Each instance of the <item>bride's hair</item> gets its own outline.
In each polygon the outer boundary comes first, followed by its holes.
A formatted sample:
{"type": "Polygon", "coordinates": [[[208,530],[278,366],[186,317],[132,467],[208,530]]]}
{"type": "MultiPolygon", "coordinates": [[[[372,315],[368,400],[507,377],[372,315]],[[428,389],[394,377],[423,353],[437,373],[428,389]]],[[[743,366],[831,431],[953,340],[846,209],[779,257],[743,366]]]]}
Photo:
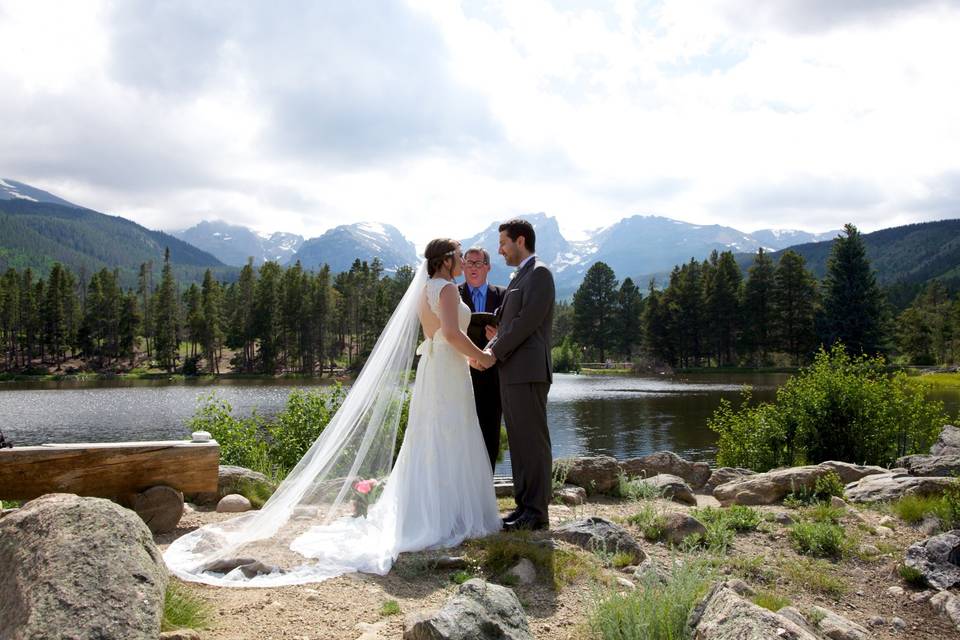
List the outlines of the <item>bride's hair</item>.
{"type": "Polygon", "coordinates": [[[460,244],[458,241],[448,238],[438,238],[429,242],[424,253],[427,263],[427,272],[429,277],[433,277],[443,266],[447,259],[452,258],[460,244]]]}

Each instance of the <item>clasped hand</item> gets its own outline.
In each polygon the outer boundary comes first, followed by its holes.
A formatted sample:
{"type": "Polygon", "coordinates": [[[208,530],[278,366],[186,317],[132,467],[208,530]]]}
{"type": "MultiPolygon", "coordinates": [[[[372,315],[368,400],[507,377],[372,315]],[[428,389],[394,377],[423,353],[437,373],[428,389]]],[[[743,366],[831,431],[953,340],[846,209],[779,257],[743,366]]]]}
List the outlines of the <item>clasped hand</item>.
{"type": "Polygon", "coordinates": [[[485,349],[481,357],[477,358],[470,358],[469,361],[470,366],[481,371],[485,370],[493,366],[496,362],[496,358],[490,349],[485,349]]]}

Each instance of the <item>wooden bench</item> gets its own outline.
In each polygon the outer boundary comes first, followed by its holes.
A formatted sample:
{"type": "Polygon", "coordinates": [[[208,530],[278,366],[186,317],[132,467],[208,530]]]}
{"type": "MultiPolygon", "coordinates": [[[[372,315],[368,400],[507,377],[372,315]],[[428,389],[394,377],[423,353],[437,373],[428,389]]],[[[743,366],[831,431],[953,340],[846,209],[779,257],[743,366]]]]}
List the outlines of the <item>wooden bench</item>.
{"type": "Polygon", "coordinates": [[[143,442],[50,444],[0,449],[0,499],[15,500],[28,500],[50,493],[64,493],[116,499],[139,514],[154,534],[173,530],[183,513],[183,493],[216,492],[218,487],[219,465],[219,445],[214,441],[201,442],[183,441],[143,442]]]}

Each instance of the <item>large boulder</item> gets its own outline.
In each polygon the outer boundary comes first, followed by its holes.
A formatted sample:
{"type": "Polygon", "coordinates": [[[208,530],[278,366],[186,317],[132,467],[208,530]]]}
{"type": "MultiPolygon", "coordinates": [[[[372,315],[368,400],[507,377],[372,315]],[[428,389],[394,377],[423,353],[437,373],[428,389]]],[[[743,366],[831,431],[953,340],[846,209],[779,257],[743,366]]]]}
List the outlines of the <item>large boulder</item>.
{"type": "Polygon", "coordinates": [[[960,584],[960,529],[956,529],[913,544],[907,550],[904,564],[919,571],[930,586],[942,590],[949,589],[960,584]]]}
{"type": "Polygon", "coordinates": [[[595,456],[560,459],[554,462],[556,468],[566,469],[565,482],[574,485],[582,487],[589,493],[611,493],[619,484],[620,467],[616,459],[609,456],[595,456]]]}
{"type": "Polygon", "coordinates": [[[954,481],[950,478],[936,477],[917,477],[908,475],[904,473],[887,473],[876,475],[872,475],[846,485],[844,492],[848,501],[855,502],[872,502],[896,500],[906,495],[940,495],[954,481]]]}
{"type": "Polygon", "coordinates": [[[168,576],[160,554],[145,523],[133,512],[104,499],[79,497],[72,494],[50,494],[34,500],[0,520],[0,628],[0,638],[44,638],[99,639],[103,638],[156,639],[159,633],[168,576]]]}
{"type": "Polygon", "coordinates": [[[663,497],[672,501],[693,506],[697,504],[695,495],[689,486],[680,477],[669,474],[659,474],[650,478],[640,480],[639,482],[657,487],[663,497]]]}
{"type": "Polygon", "coordinates": [[[941,591],[932,597],[929,602],[932,607],[944,618],[953,624],[956,629],[960,632],[960,598],[947,591],[941,591]]]}
{"type": "Polygon", "coordinates": [[[746,476],[755,475],[755,471],[746,468],[728,467],[722,467],[713,471],[710,476],[705,487],[708,493],[712,494],[716,487],[718,486],[746,476]]]}
{"type": "Polygon", "coordinates": [[[727,583],[722,582],[715,585],[704,599],[691,612],[687,622],[693,640],[766,640],[776,638],[780,640],[820,640],[815,635],[788,619],[753,603],[742,597],[727,583]]]}
{"type": "Polygon", "coordinates": [[[571,522],[557,527],[552,530],[552,538],[565,541],[592,552],[599,551],[607,553],[629,553],[633,558],[632,564],[637,565],[646,559],[646,555],[635,538],[628,532],[618,525],[600,517],[591,517],[571,522]]]}
{"type": "Polygon", "coordinates": [[[247,489],[252,489],[264,495],[270,495],[277,487],[263,474],[243,467],[227,465],[219,465],[218,488],[217,493],[209,492],[196,493],[185,495],[186,501],[199,505],[215,505],[224,497],[232,494],[245,493],[247,489]]]}
{"type": "Polygon", "coordinates": [[[912,455],[899,458],[896,463],[898,467],[903,467],[910,474],[916,476],[954,477],[960,474],[960,453],[950,455],[912,455]]]}
{"type": "Polygon", "coordinates": [[[621,471],[629,477],[639,477],[648,478],[661,474],[667,474],[681,478],[695,489],[700,489],[705,485],[711,474],[709,464],[702,462],[690,462],[670,451],[663,451],[641,457],[628,459],[619,463],[621,471]]]}
{"type": "Polygon", "coordinates": [[[813,490],[818,479],[832,472],[838,475],[843,483],[847,483],[869,476],[886,473],[886,469],[835,461],[829,461],[818,464],[780,469],[743,477],[717,486],[713,494],[724,507],[732,504],[753,505],[764,505],[777,503],[789,494],[799,490],[813,490]]]}
{"type": "Polygon", "coordinates": [[[945,425],[942,430],[936,443],[931,446],[930,453],[934,455],[960,455],[960,429],[952,425],[945,425]]]}
{"type": "Polygon", "coordinates": [[[814,625],[819,632],[831,640],[869,640],[874,636],[864,627],[826,608],[814,605],[811,610],[817,621],[814,625]]]}
{"type": "Polygon", "coordinates": [[[475,578],[463,583],[440,611],[415,614],[406,619],[403,640],[533,640],[524,611],[517,597],[511,589],[475,578]]]}
{"type": "Polygon", "coordinates": [[[673,512],[664,516],[661,538],[664,542],[674,545],[680,545],[691,536],[705,536],[707,532],[706,527],[697,519],[685,513],[679,512],[673,512]]]}

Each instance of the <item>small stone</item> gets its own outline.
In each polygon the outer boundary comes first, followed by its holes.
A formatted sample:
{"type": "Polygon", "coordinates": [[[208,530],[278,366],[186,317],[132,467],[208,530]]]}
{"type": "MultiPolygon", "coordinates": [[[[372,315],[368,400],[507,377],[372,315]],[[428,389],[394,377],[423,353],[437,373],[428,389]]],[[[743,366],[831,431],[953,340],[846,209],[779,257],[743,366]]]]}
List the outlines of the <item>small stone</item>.
{"type": "Polygon", "coordinates": [[[192,514],[196,512],[196,506],[190,503],[184,503],[183,514],[186,515],[192,514]]]}
{"type": "Polygon", "coordinates": [[[755,595],[755,591],[743,580],[734,578],[736,579],[727,580],[726,585],[739,595],[745,597],[749,597],[755,595]]]}
{"type": "Polygon", "coordinates": [[[847,503],[841,498],[837,496],[831,496],[830,502],[832,507],[840,509],[847,509],[847,503]]]}
{"type": "Polygon", "coordinates": [[[876,556],[881,554],[880,550],[875,546],[871,544],[864,544],[860,546],[860,554],[868,556],[876,556]]]}
{"type": "Polygon", "coordinates": [[[903,631],[907,629],[908,625],[906,621],[899,617],[895,617],[891,619],[891,626],[897,631],[903,631]]]}
{"type": "Polygon", "coordinates": [[[572,506],[576,506],[584,504],[587,499],[587,494],[585,489],[579,486],[567,484],[554,493],[554,497],[558,499],[565,505],[572,506]]]}
{"type": "Polygon", "coordinates": [[[943,528],[941,519],[933,515],[926,515],[920,525],[920,529],[926,536],[932,536],[938,533],[943,528]]]}
{"type": "Polygon", "coordinates": [[[883,537],[887,537],[893,534],[893,530],[888,527],[884,526],[877,526],[875,529],[876,535],[883,537]]]}
{"type": "Polygon", "coordinates": [[[468,562],[464,557],[458,556],[441,556],[434,561],[435,568],[443,570],[463,570],[468,568],[468,562]]]}
{"type": "Polygon", "coordinates": [[[774,516],[774,521],[780,524],[785,526],[789,526],[795,524],[795,520],[789,513],[785,512],[777,512],[774,516]]]}
{"type": "Polygon", "coordinates": [[[518,563],[506,572],[506,575],[514,576],[519,584],[528,585],[536,581],[536,569],[532,562],[527,558],[521,558],[518,563]]]}
{"type": "Polygon", "coordinates": [[[925,591],[918,592],[911,595],[911,601],[915,603],[921,603],[926,602],[930,600],[935,593],[931,590],[923,590],[925,591]]]}
{"type": "Polygon", "coordinates": [[[628,565],[620,569],[621,572],[628,575],[633,575],[639,567],[638,565],[628,565]]]}
{"type": "Polygon", "coordinates": [[[636,587],[634,583],[628,579],[623,577],[619,576],[616,578],[616,582],[621,586],[630,590],[634,590],[636,587]]]}
{"type": "Polygon", "coordinates": [[[876,615],[868,617],[868,624],[871,626],[881,626],[885,625],[885,620],[883,617],[876,615]]]}
{"type": "Polygon", "coordinates": [[[192,629],[181,629],[172,631],[162,632],[159,636],[159,640],[200,640],[201,636],[198,632],[192,629]]]}
{"type": "Polygon", "coordinates": [[[865,593],[863,590],[857,590],[856,593],[857,595],[862,597],[863,595],[864,597],[865,593]]]}
{"type": "Polygon", "coordinates": [[[237,494],[229,494],[221,499],[218,503],[216,509],[217,513],[237,513],[249,511],[252,507],[250,501],[244,496],[237,494]]]}
{"type": "Polygon", "coordinates": [[[887,593],[893,596],[902,596],[904,593],[904,588],[897,586],[892,586],[887,589],[887,593]]]}
{"type": "Polygon", "coordinates": [[[878,524],[885,527],[892,528],[896,526],[896,519],[888,515],[889,516],[884,516],[880,519],[878,524]]]}
{"type": "Polygon", "coordinates": [[[318,602],[322,599],[317,595],[315,594],[311,594],[307,596],[306,600],[309,602],[318,602]]]}

